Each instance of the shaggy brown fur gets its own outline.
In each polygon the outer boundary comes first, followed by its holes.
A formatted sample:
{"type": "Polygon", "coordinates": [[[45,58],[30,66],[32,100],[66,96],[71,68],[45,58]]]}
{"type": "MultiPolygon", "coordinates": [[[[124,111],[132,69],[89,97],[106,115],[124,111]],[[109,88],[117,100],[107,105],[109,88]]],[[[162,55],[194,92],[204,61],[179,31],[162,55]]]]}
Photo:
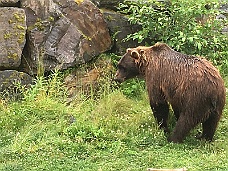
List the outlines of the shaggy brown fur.
{"type": "Polygon", "coordinates": [[[177,120],[176,125],[168,140],[174,142],[182,142],[191,129],[200,123],[202,123],[203,129],[202,135],[199,137],[211,141],[214,135],[218,123],[222,114],[222,111],[225,104],[225,88],[224,83],[217,69],[208,61],[204,58],[182,54],[171,49],[168,45],[162,43],[158,43],[153,46],[149,47],[140,46],[136,48],[127,49],[126,53],[119,62],[118,66],[118,70],[116,74],[116,80],[122,82],[127,79],[140,75],[145,77],[147,87],[150,101],[150,105],[154,115],[159,125],[165,132],[169,132],[167,123],[169,111],[169,103],[172,107],[177,120]]]}

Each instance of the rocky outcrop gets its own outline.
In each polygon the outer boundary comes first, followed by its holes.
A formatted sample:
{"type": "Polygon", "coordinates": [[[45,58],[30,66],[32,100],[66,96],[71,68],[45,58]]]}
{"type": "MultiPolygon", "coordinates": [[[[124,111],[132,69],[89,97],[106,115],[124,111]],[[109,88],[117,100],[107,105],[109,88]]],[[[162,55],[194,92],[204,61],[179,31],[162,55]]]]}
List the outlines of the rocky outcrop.
{"type": "Polygon", "coordinates": [[[19,7],[20,5],[20,4],[19,0],[0,0],[0,7],[19,7]]]}
{"type": "MultiPolygon", "coordinates": [[[[228,20],[228,3],[224,4],[223,3],[220,7],[220,11],[222,13],[217,16],[217,18],[221,19],[228,20]]],[[[223,34],[226,34],[228,37],[228,25],[226,25],[226,27],[222,29],[223,34]]]]}
{"type": "MultiPolygon", "coordinates": [[[[106,22],[110,31],[110,34],[113,40],[113,44],[112,49],[109,51],[118,55],[123,55],[126,51],[127,48],[136,46],[143,45],[143,43],[138,43],[138,41],[136,40],[126,40],[126,37],[130,34],[137,32],[141,28],[137,25],[132,25],[128,20],[128,19],[127,15],[121,14],[121,11],[119,11],[119,4],[128,1],[120,0],[92,0],[92,2],[98,6],[101,10],[104,16],[106,22]]],[[[135,0],[129,0],[129,3],[133,1],[135,0]]]]}
{"type": "Polygon", "coordinates": [[[122,0],[107,1],[105,0],[93,0],[94,4],[88,0],[19,0],[0,0],[0,6],[8,6],[19,7],[17,8],[13,8],[11,7],[1,11],[4,13],[4,17],[0,16],[4,20],[0,20],[3,27],[1,27],[2,34],[0,47],[4,48],[0,62],[0,69],[15,69],[34,75],[41,71],[45,72],[56,69],[61,70],[90,61],[96,56],[111,49],[111,52],[119,54],[123,54],[126,48],[136,46],[138,45],[136,41],[122,41],[130,33],[136,32],[135,27],[130,24],[125,16],[117,12],[108,10],[100,10],[97,6],[116,10],[119,4],[122,0]],[[13,14],[18,12],[18,15],[13,14]],[[23,22],[19,24],[18,21],[23,22]],[[113,36],[113,42],[111,39],[113,36]]]}
{"type": "Polygon", "coordinates": [[[26,22],[26,18],[25,13],[23,9],[8,7],[2,7],[0,11],[0,41],[0,47],[1,51],[0,56],[0,70],[7,69],[14,69],[18,68],[21,62],[21,58],[23,47],[24,49],[25,42],[26,28],[27,30],[26,22]]]}
{"type": "Polygon", "coordinates": [[[100,8],[110,9],[116,11],[118,9],[119,3],[123,3],[125,1],[123,0],[91,0],[92,2],[100,8]]]}
{"type": "Polygon", "coordinates": [[[103,13],[109,29],[113,39],[113,45],[111,51],[112,52],[119,55],[123,55],[126,51],[127,48],[139,46],[140,45],[137,40],[131,40],[133,39],[127,40],[126,39],[127,35],[132,34],[138,31],[139,31],[140,27],[137,25],[132,25],[128,20],[127,16],[114,11],[107,10],[103,10],[103,13]]]}
{"type": "Polygon", "coordinates": [[[23,75],[35,75],[41,72],[46,72],[57,69],[61,70],[76,66],[87,62],[91,60],[95,57],[111,48],[112,42],[107,25],[99,8],[90,1],[88,0],[35,0],[0,0],[0,46],[1,50],[0,59],[0,69],[3,75],[0,75],[2,79],[0,83],[1,88],[0,92],[10,87],[7,83],[12,84],[17,76],[21,83],[31,84],[31,80],[20,76],[23,75]],[[24,83],[23,80],[29,80],[24,83]]]}
{"type": "Polygon", "coordinates": [[[32,84],[33,80],[33,78],[29,75],[23,72],[19,72],[15,70],[3,70],[5,71],[0,71],[0,92],[5,96],[13,98],[12,97],[16,98],[20,96],[21,91],[23,88],[27,88],[32,84]]]}
{"type": "Polygon", "coordinates": [[[107,26],[99,9],[92,3],[88,0],[80,1],[71,0],[67,1],[63,0],[56,0],[40,1],[34,0],[21,0],[22,6],[25,10],[28,17],[28,24],[29,28],[27,34],[27,45],[24,52],[25,59],[20,67],[31,74],[37,73],[37,67],[40,63],[46,72],[57,68],[61,70],[90,61],[94,57],[110,49],[111,45],[111,38],[107,26]]]}

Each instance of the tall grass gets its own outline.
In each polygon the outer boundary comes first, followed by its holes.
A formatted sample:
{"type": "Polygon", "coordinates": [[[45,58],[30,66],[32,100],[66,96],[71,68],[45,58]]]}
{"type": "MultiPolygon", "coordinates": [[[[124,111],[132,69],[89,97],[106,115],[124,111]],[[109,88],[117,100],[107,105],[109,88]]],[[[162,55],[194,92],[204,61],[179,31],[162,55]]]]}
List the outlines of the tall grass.
{"type": "MultiPolygon", "coordinates": [[[[26,91],[24,91],[24,98],[20,101],[14,101],[0,100],[0,170],[84,170],[88,171],[101,170],[145,170],[149,167],[166,168],[186,167],[190,170],[194,171],[199,170],[227,170],[228,133],[228,106],[225,107],[224,114],[215,137],[215,141],[211,143],[196,140],[194,136],[197,132],[197,128],[187,137],[183,144],[176,144],[168,143],[164,134],[158,129],[150,109],[146,92],[143,86],[137,85],[140,93],[135,96],[129,95],[125,85],[123,89],[114,88],[108,76],[106,83],[99,87],[99,95],[88,96],[83,94],[69,104],[67,102],[67,92],[63,84],[62,77],[60,73],[53,73],[47,80],[42,76],[36,79],[36,84],[26,91]]],[[[170,120],[173,121],[171,116],[170,120]]]]}

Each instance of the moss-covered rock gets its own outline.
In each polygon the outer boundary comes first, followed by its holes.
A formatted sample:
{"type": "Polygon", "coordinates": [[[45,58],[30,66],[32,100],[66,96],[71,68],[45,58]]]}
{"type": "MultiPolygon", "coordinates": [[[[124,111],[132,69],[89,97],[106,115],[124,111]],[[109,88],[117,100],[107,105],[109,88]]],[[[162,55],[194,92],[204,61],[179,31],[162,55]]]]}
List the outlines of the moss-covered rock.
{"type": "Polygon", "coordinates": [[[0,47],[1,51],[0,56],[0,69],[13,69],[18,68],[21,62],[21,56],[25,43],[25,38],[27,26],[26,25],[26,16],[24,10],[22,9],[11,7],[2,7],[0,11],[0,26],[1,24],[0,32],[0,47]]]}
{"type": "Polygon", "coordinates": [[[0,7],[19,7],[20,1],[21,0],[0,0],[0,7]]]}
{"type": "Polygon", "coordinates": [[[39,66],[42,65],[44,71],[50,71],[56,69],[56,68],[61,70],[81,64],[85,63],[91,60],[96,56],[110,49],[111,43],[111,39],[107,25],[104,20],[103,16],[99,9],[89,0],[44,0],[22,0],[21,3],[26,12],[28,20],[27,19],[28,27],[27,45],[24,51],[23,56],[26,58],[23,62],[22,66],[26,72],[33,74],[37,74],[39,66]]]}
{"type": "Polygon", "coordinates": [[[33,78],[27,74],[22,72],[19,72],[15,70],[3,70],[5,71],[0,71],[0,92],[3,96],[4,97],[18,97],[23,89],[26,88],[28,88],[33,82],[33,78]]]}

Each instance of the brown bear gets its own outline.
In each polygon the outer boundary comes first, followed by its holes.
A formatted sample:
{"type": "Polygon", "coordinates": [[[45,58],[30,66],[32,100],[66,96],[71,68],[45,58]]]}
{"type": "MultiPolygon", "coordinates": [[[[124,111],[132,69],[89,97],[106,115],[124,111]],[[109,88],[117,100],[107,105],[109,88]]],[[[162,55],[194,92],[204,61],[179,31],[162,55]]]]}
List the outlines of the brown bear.
{"type": "Polygon", "coordinates": [[[212,140],[223,110],[225,103],[225,88],[224,83],[217,69],[208,61],[204,58],[183,54],[173,50],[167,45],[163,43],[156,43],[154,46],[148,47],[141,46],[127,49],[126,53],[120,60],[118,64],[118,69],[115,78],[116,81],[121,82],[140,75],[145,78],[147,88],[149,96],[150,104],[154,116],[158,123],[160,128],[164,129],[165,132],[169,132],[167,123],[169,111],[169,105],[171,105],[177,120],[175,127],[168,139],[171,142],[178,143],[182,142],[191,129],[201,123],[203,128],[202,135],[198,137],[211,141],[212,140]]]}

